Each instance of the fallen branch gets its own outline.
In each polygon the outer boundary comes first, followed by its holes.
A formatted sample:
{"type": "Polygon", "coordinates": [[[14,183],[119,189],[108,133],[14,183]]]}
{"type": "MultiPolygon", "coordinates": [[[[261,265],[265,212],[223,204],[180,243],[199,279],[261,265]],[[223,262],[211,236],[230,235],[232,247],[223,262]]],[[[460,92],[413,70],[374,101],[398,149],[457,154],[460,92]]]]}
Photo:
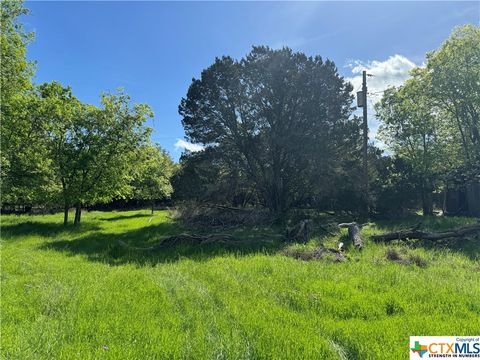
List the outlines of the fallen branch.
{"type": "Polygon", "coordinates": [[[348,228],[348,234],[350,239],[356,248],[360,250],[363,248],[363,241],[360,235],[360,226],[355,222],[351,222],[353,223],[342,223],[337,226],[340,228],[348,228]]]}
{"type": "Polygon", "coordinates": [[[323,231],[327,234],[333,236],[337,234],[338,232],[338,227],[336,224],[332,223],[329,223],[325,224],[316,224],[314,225],[323,231]]]}
{"type": "Polygon", "coordinates": [[[204,205],[205,208],[215,208],[223,210],[233,211],[238,212],[248,212],[251,210],[247,208],[241,208],[228,206],[224,205],[216,204],[210,204],[208,205],[204,205]]]}
{"type": "Polygon", "coordinates": [[[228,234],[212,234],[208,235],[186,234],[181,234],[164,238],[164,239],[149,247],[138,247],[132,246],[121,240],[117,243],[122,247],[130,250],[149,251],[167,248],[181,244],[198,245],[202,245],[211,243],[222,244],[230,244],[241,245],[255,243],[273,243],[274,239],[260,239],[238,240],[228,234]]]}
{"type": "Polygon", "coordinates": [[[475,223],[477,224],[468,225],[455,229],[447,231],[435,233],[431,233],[423,231],[417,229],[403,230],[395,232],[392,232],[380,235],[374,235],[370,238],[374,241],[379,242],[383,242],[395,240],[415,239],[435,241],[450,238],[454,238],[463,237],[469,235],[480,234],[480,223],[475,223]]]}

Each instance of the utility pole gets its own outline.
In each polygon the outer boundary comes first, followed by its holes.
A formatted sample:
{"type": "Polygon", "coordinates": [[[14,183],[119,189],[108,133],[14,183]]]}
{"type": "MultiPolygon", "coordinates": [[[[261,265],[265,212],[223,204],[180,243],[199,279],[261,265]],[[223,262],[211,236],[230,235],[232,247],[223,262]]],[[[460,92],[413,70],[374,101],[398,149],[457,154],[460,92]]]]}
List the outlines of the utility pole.
{"type": "Polygon", "coordinates": [[[363,70],[362,75],[363,79],[362,84],[362,91],[357,93],[357,106],[363,108],[363,168],[364,192],[366,204],[366,212],[368,215],[369,207],[369,187],[368,164],[368,134],[367,99],[367,72],[363,70]]]}
{"type": "Polygon", "coordinates": [[[369,195],[369,189],[368,166],[368,130],[367,107],[367,72],[364,70],[362,74],[363,76],[362,88],[363,98],[363,159],[364,181],[366,198],[368,203],[369,195]]]}

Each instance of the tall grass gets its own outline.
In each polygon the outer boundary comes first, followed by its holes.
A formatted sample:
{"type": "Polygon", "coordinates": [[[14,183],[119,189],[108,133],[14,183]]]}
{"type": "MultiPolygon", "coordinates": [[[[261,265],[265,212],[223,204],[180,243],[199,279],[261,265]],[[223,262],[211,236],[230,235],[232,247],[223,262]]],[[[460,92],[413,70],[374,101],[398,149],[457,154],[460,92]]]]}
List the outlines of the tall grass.
{"type": "MultiPolygon", "coordinates": [[[[1,283],[1,358],[10,359],[343,359],[408,359],[410,335],[478,335],[480,331],[480,285],[479,238],[434,245],[420,242],[396,243],[389,245],[368,243],[361,253],[348,246],[349,258],[348,262],[316,261],[306,262],[280,255],[285,244],[279,242],[274,229],[237,229],[236,236],[253,238],[252,245],[179,246],[154,252],[130,251],[118,246],[119,239],[139,247],[157,241],[163,236],[186,231],[163,211],[152,216],[147,211],[86,213],[81,227],[63,227],[61,215],[35,216],[2,216],[1,283]],[[418,256],[426,262],[426,267],[389,261],[385,255],[392,247],[402,256],[418,256]],[[256,238],[272,238],[273,242],[255,242],[256,238]]],[[[423,223],[427,229],[445,229],[474,220],[461,218],[432,218],[423,223]]],[[[412,225],[417,219],[401,223],[386,222],[371,224],[363,229],[363,236],[412,225]]],[[[314,240],[304,247],[314,246],[320,241],[333,244],[346,237],[331,236],[314,240]]]]}

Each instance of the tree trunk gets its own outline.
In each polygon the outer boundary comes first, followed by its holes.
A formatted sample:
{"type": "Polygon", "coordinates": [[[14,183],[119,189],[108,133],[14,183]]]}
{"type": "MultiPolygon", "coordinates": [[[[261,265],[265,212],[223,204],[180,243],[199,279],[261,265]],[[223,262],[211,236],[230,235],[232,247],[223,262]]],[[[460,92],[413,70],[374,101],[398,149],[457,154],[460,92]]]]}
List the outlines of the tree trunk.
{"type": "Polygon", "coordinates": [[[64,204],[64,223],[65,227],[68,223],[69,211],[69,203],[67,195],[67,191],[65,178],[62,177],[61,180],[62,185],[62,189],[64,204]]]}
{"type": "Polygon", "coordinates": [[[154,203],[155,205],[154,201],[152,201],[151,206],[151,213],[153,216],[154,212],[154,203]]]}
{"type": "Polygon", "coordinates": [[[421,193],[422,199],[422,206],[423,216],[429,216],[433,215],[433,207],[432,192],[424,187],[422,187],[422,195],[421,193]]]}
{"type": "Polygon", "coordinates": [[[81,221],[81,205],[79,204],[76,206],[75,213],[74,225],[79,225],[81,221]]]}
{"type": "Polygon", "coordinates": [[[64,208],[64,220],[63,224],[66,225],[68,224],[69,209],[68,205],[65,205],[64,208]]]}
{"type": "Polygon", "coordinates": [[[467,163],[470,163],[470,155],[468,143],[467,144],[465,133],[463,128],[461,122],[458,112],[457,106],[458,105],[454,104],[454,113],[459,131],[461,135],[465,156],[467,163]]]}

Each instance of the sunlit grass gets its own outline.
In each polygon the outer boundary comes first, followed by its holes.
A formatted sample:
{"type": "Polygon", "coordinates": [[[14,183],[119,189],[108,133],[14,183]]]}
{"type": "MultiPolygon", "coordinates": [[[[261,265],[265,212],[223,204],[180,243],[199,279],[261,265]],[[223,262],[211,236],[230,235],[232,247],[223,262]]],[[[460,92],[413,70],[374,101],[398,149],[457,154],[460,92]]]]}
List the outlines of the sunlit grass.
{"type": "MultiPolygon", "coordinates": [[[[32,216],[2,216],[1,303],[1,358],[10,359],[306,359],[408,359],[409,335],[478,335],[480,328],[480,286],[479,239],[442,243],[435,246],[417,241],[387,245],[368,242],[364,250],[360,253],[347,244],[349,260],[343,263],[328,261],[305,262],[280,255],[283,245],[272,229],[238,229],[234,234],[243,238],[272,238],[275,242],[236,246],[181,246],[152,253],[125,250],[118,246],[118,239],[141,247],[165,236],[185,231],[163,211],[151,216],[148,211],[130,212],[93,212],[84,214],[81,228],[61,226],[62,215],[32,216]],[[405,265],[386,260],[386,249],[394,247],[403,256],[416,255],[425,260],[427,266],[405,265]]],[[[414,226],[417,218],[404,222],[382,222],[369,224],[362,231],[364,237],[396,228],[414,226]]],[[[426,229],[441,230],[469,222],[474,219],[436,217],[422,222],[426,229]]],[[[313,240],[303,247],[316,246],[320,241],[333,245],[348,239],[341,234],[313,240]]]]}

